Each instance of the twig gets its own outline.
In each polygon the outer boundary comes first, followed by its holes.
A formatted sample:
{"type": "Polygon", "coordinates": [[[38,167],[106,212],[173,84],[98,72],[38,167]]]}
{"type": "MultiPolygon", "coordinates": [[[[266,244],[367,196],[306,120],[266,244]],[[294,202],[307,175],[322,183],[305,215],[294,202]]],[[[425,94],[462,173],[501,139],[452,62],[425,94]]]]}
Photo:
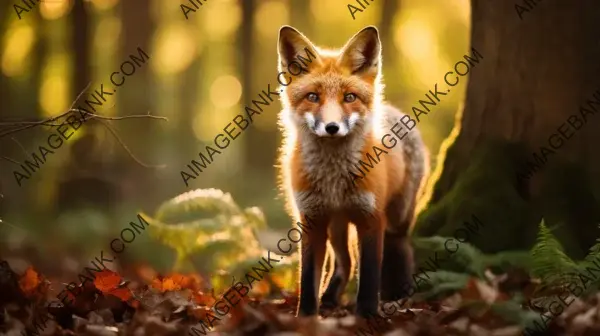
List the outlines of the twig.
{"type": "Polygon", "coordinates": [[[143,162],[137,158],[123,141],[112,127],[112,126],[105,121],[103,120],[98,120],[102,125],[106,127],[109,131],[116,139],[126,152],[130,155],[133,160],[142,166],[146,168],[151,168],[162,169],[166,167],[166,165],[165,164],[159,165],[150,165],[143,162]]]}
{"type": "MultiPolygon", "coordinates": [[[[0,133],[0,138],[4,137],[11,134],[15,133],[35,127],[39,125],[42,125],[52,121],[65,115],[71,112],[70,110],[55,118],[46,119],[41,121],[33,122],[27,122],[27,125],[19,128],[16,128],[0,133]]],[[[19,125],[18,121],[17,123],[13,123],[12,125],[19,125]]]]}
{"type": "MultiPolygon", "coordinates": [[[[148,112],[148,114],[144,115],[133,115],[118,117],[108,117],[95,114],[90,112],[84,111],[82,111],[78,109],[72,109],[71,111],[87,114],[92,116],[95,118],[97,118],[105,120],[119,120],[135,118],[143,118],[158,119],[168,121],[168,118],[165,117],[152,115],[148,112]]],[[[91,118],[87,120],[91,120],[93,118],[91,118]]]]}
{"type": "MultiPolygon", "coordinates": [[[[31,123],[26,126],[19,128],[13,129],[0,134],[0,138],[4,137],[4,136],[18,132],[24,130],[49,122],[53,121],[70,113],[74,106],[82,95],[88,89],[91,84],[91,82],[87,84],[87,85],[78,95],[72,104],[68,111],[56,117],[51,117],[51,118],[36,122],[31,123]]],[[[18,125],[18,123],[14,123],[11,125],[18,125]]]]}
{"type": "Polygon", "coordinates": [[[110,117],[98,115],[90,112],[84,111],[77,109],[70,109],[70,110],[58,116],[47,119],[35,121],[24,121],[4,122],[0,122],[0,125],[7,125],[20,126],[24,125],[31,126],[26,128],[18,129],[14,129],[10,130],[5,133],[0,133],[0,138],[15,132],[29,128],[39,125],[56,126],[61,126],[62,124],[51,124],[51,122],[63,117],[67,116],[68,113],[75,112],[91,115],[93,118],[87,119],[90,120],[96,118],[107,120],[120,120],[138,118],[143,118],[158,119],[168,121],[168,117],[157,116],[149,114],[143,115],[133,115],[117,117],[110,117]]]}
{"type": "MultiPolygon", "coordinates": [[[[97,119],[116,139],[126,152],[130,155],[132,159],[140,165],[146,168],[152,168],[161,169],[166,167],[166,165],[150,165],[143,162],[135,156],[110,124],[104,121],[111,120],[118,120],[142,118],[156,119],[168,121],[168,118],[164,117],[151,115],[149,111],[146,115],[135,115],[111,117],[99,115],[94,113],[82,110],[74,107],[83,94],[89,88],[90,82],[79,94],[68,110],[60,115],[41,120],[33,121],[29,120],[9,121],[0,122],[0,125],[16,126],[17,127],[0,132],[0,138],[41,125],[52,126],[59,126],[65,123],[55,124],[54,122],[62,118],[67,117],[72,113],[79,113],[82,117],[81,122],[97,119]]],[[[22,165],[17,161],[4,156],[0,156],[3,159],[19,165],[22,165]]],[[[16,139],[12,138],[21,148],[27,157],[26,150],[16,139]]],[[[114,104],[108,107],[109,108],[114,107],[114,104]]]]}
{"type": "MultiPolygon", "coordinates": [[[[16,164],[20,166],[22,166],[22,163],[18,162],[18,161],[8,157],[4,156],[0,156],[0,158],[16,164]]],[[[16,142],[18,146],[22,149],[26,157],[28,155],[25,149],[21,143],[17,141],[14,137],[10,138],[15,142],[16,142]]]]}
{"type": "Polygon", "coordinates": [[[0,122],[0,125],[9,125],[13,126],[30,125],[37,125],[42,124],[40,125],[55,126],[59,126],[62,124],[50,124],[50,122],[54,121],[60,117],[61,116],[59,116],[48,119],[32,121],[28,121],[24,120],[11,122],[7,121],[0,122]]]}
{"type": "Polygon", "coordinates": [[[22,165],[22,164],[15,160],[8,157],[2,156],[0,156],[0,158],[4,159],[10,162],[14,163],[18,165],[22,165]]]}
{"type": "Polygon", "coordinates": [[[73,108],[74,106],[79,100],[85,91],[87,91],[87,90],[91,84],[91,82],[87,84],[85,88],[81,91],[73,102],[69,109],[69,113],[73,108]]]}
{"type": "Polygon", "coordinates": [[[10,138],[22,149],[23,153],[27,156],[28,154],[26,150],[23,145],[19,142],[13,137],[10,138]]]}
{"type": "MultiPolygon", "coordinates": [[[[149,114],[143,115],[134,115],[119,117],[108,117],[99,115],[76,108],[74,106],[83,94],[89,87],[91,83],[89,83],[79,94],[68,110],[60,115],[48,118],[43,120],[33,121],[22,120],[20,121],[8,121],[0,122],[0,125],[18,126],[17,127],[0,133],[0,138],[4,137],[8,135],[32,128],[39,125],[56,126],[60,126],[62,124],[57,124],[51,123],[61,118],[66,117],[71,113],[77,112],[90,115],[96,118],[107,120],[120,120],[134,118],[142,118],[159,119],[167,121],[169,120],[165,117],[155,116],[149,114]]],[[[113,105],[110,107],[114,107],[114,103],[113,105]]]]}

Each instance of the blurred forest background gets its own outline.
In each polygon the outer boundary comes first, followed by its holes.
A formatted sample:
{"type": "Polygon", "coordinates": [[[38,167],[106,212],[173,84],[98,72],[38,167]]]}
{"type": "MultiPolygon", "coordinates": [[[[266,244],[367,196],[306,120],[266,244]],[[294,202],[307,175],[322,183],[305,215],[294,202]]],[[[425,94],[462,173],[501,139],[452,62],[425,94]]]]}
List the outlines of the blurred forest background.
{"type": "MultiPolygon", "coordinates": [[[[13,175],[18,163],[28,159],[55,129],[45,125],[0,138],[0,156],[11,159],[0,159],[0,251],[18,250],[26,246],[38,257],[36,265],[42,272],[55,273],[53,258],[64,256],[85,262],[100,252],[141,211],[152,214],[162,201],[196,188],[218,188],[230,193],[241,207],[259,206],[263,211],[268,226],[279,230],[291,225],[277,190],[274,165],[281,136],[276,125],[280,104],[276,102],[255,119],[254,124],[216,158],[212,164],[186,187],[179,173],[199,153],[243,108],[245,104],[269,84],[276,84],[277,38],[280,25],[290,25],[300,30],[318,46],[339,48],[354,34],[367,25],[375,25],[380,30],[384,55],[383,68],[386,99],[406,111],[421,98],[469,51],[470,5],[468,0],[439,1],[431,0],[385,0],[373,2],[353,19],[347,7],[352,2],[336,0],[209,0],[186,20],[178,1],[154,0],[45,0],[19,18],[10,0],[0,3],[0,118],[2,122],[18,120],[39,120],[64,113],[89,82],[91,91],[108,82],[110,74],[141,47],[150,57],[99,110],[99,114],[110,117],[150,113],[170,120],[133,119],[110,122],[134,155],[149,165],[167,165],[163,169],[143,167],[132,159],[113,136],[100,123],[92,121],[80,129],[59,149],[49,155],[46,163],[19,187],[13,175]]],[[[461,82],[419,126],[431,154],[432,170],[441,143],[451,131],[455,114],[464,98],[467,80],[461,77],[461,82]]],[[[127,258],[152,264],[165,271],[174,264],[174,252],[141,235],[128,247],[127,258]]]]}

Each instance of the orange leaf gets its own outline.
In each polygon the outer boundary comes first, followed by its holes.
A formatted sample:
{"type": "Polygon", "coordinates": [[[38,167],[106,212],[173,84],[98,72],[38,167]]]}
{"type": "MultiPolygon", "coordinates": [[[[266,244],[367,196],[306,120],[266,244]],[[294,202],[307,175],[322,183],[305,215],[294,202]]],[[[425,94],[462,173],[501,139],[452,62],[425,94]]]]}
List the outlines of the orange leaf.
{"type": "Polygon", "coordinates": [[[199,305],[208,306],[212,306],[216,301],[212,295],[209,295],[199,291],[195,291],[197,292],[192,292],[192,297],[195,302],[199,305]]]}
{"type": "Polygon", "coordinates": [[[182,282],[182,287],[194,291],[194,292],[199,291],[202,289],[202,280],[199,276],[195,274],[191,274],[191,275],[185,277],[185,278],[182,282]]]}
{"type": "Polygon", "coordinates": [[[175,291],[185,289],[190,289],[193,291],[197,291],[201,289],[201,279],[198,275],[193,275],[187,276],[182,274],[174,273],[170,275],[163,277],[159,276],[153,279],[151,285],[154,288],[158,289],[162,292],[169,291],[175,291]]]}
{"type": "Polygon", "coordinates": [[[105,269],[97,274],[94,280],[94,284],[97,289],[104,293],[107,293],[114,289],[118,287],[118,286],[121,281],[121,276],[117,273],[107,269],[105,269]]]}
{"type": "Polygon", "coordinates": [[[162,291],[162,281],[158,278],[154,278],[156,279],[153,279],[151,284],[150,285],[151,287],[159,290],[162,291]]]}
{"type": "Polygon", "coordinates": [[[29,266],[19,281],[19,286],[22,291],[27,296],[34,294],[35,289],[40,285],[40,278],[37,272],[30,266],[29,266]]]}
{"type": "Polygon", "coordinates": [[[126,301],[133,297],[133,296],[130,289],[126,287],[121,287],[123,288],[118,288],[111,290],[105,294],[110,295],[112,295],[122,300],[122,301],[126,301]]]}

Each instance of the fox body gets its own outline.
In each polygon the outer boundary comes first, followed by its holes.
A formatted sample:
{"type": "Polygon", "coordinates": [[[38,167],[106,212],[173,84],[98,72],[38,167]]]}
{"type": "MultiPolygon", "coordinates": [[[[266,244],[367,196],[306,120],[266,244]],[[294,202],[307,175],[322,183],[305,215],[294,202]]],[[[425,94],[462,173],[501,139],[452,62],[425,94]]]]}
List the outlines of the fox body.
{"type": "Polygon", "coordinates": [[[290,214],[299,222],[310,223],[311,231],[302,236],[300,248],[301,253],[299,315],[313,315],[318,313],[322,276],[328,240],[335,254],[333,274],[321,300],[321,307],[337,307],[353,268],[350,254],[349,223],[356,226],[358,249],[358,272],[357,315],[367,317],[377,313],[380,295],[382,300],[395,300],[405,297],[413,269],[413,257],[408,235],[414,220],[416,199],[427,170],[426,151],[418,131],[413,129],[400,139],[380,137],[387,131],[396,127],[402,118],[411,119],[391,106],[383,103],[381,76],[381,45],[376,27],[367,27],[352,37],[340,51],[324,50],[313,45],[303,34],[288,26],[283,26],[279,33],[279,71],[285,69],[302,51],[318,56],[289,85],[281,88],[283,109],[280,114],[280,127],[284,135],[279,165],[281,189],[285,196],[290,214]],[[374,146],[380,148],[384,142],[388,153],[381,156],[380,163],[360,178],[353,178],[350,172],[360,175],[357,163],[373,153],[374,146]]]}

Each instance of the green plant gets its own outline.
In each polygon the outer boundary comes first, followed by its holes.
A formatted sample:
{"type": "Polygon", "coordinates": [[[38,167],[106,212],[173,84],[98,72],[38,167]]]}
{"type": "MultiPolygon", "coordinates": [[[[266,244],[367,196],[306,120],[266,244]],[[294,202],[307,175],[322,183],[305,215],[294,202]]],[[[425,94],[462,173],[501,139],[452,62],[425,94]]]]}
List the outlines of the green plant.
{"type": "Polygon", "coordinates": [[[587,256],[581,261],[575,261],[566,255],[561,244],[552,233],[552,230],[548,228],[542,219],[536,245],[531,249],[532,265],[532,276],[538,278],[542,281],[542,285],[537,292],[542,293],[548,292],[552,293],[563,289],[570,284],[575,284],[585,289],[583,295],[597,289],[600,282],[600,277],[595,276],[589,269],[593,269],[598,270],[600,263],[600,242],[597,242],[590,250],[587,256]]]}
{"type": "Polygon", "coordinates": [[[222,268],[232,263],[242,263],[246,260],[256,260],[262,253],[257,239],[256,230],[265,228],[266,224],[262,211],[256,207],[240,209],[229,194],[216,189],[197,189],[178,196],[165,202],[159,207],[154,216],[142,215],[150,224],[150,233],[151,237],[176,250],[177,258],[173,269],[178,272],[187,269],[198,270],[190,258],[193,254],[211,257],[204,259],[206,263],[202,265],[204,272],[222,268]]]}

